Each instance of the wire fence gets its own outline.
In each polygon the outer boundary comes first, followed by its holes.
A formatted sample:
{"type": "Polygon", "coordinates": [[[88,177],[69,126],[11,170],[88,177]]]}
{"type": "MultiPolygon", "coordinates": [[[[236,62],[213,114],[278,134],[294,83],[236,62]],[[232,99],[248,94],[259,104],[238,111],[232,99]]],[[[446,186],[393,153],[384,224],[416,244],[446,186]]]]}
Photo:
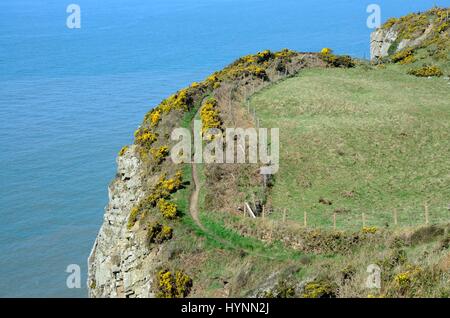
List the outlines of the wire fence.
{"type": "MultiPolygon", "coordinates": [[[[335,212],[318,212],[282,209],[276,209],[268,210],[265,206],[259,214],[254,213],[253,219],[263,218],[261,219],[269,218],[278,222],[289,223],[303,226],[309,228],[315,228],[339,230],[357,230],[363,228],[406,228],[424,225],[428,225],[450,223],[450,207],[447,205],[430,205],[425,203],[421,206],[410,208],[394,208],[388,211],[378,210],[359,212],[358,211],[341,213],[335,212]]],[[[249,215],[244,211],[244,215],[249,215]]]]}
{"type": "MultiPolygon", "coordinates": [[[[300,210],[290,211],[287,209],[281,209],[269,210],[263,207],[259,214],[244,209],[244,214],[256,218],[270,218],[277,221],[301,224],[305,227],[333,229],[335,230],[356,229],[374,227],[380,228],[405,227],[446,223],[450,223],[450,204],[434,204],[424,203],[420,206],[405,208],[394,208],[388,211],[381,210],[348,212],[339,213],[334,211],[326,212],[298,211],[300,210]]],[[[259,87],[257,88],[250,88],[250,92],[246,92],[247,97],[245,100],[247,112],[250,116],[257,130],[261,127],[262,122],[255,107],[251,105],[250,98],[255,92],[263,89],[259,87]]]]}
{"type": "Polygon", "coordinates": [[[261,121],[259,117],[257,115],[256,109],[255,107],[250,105],[250,100],[247,99],[246,103],[247,105],[247,111],[248,113],[251,117],[254,124],[257,130],[258,129],[260,128],[261,121]]]}

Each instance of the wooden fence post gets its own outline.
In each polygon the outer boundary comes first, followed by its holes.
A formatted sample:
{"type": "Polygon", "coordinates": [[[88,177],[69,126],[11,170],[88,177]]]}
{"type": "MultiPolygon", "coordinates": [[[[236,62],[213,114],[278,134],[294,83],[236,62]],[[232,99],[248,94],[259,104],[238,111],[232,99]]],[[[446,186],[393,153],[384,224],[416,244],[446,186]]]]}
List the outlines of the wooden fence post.
{"type": "Polygon", "coordinates": [[[397,225],[398,225],[397,210],[398,209],[394,209],[393,214],[394,220],[394,224],[397,225]]]}
{"type": "Polygon", "coordinates": [[[429,223],[429,214],[428,205],[425,203],[424,207],[425,211],[425,224],[428,225],[429,223]]]}
{"type": "Polygon", "coordinates": [[[265,205],[263,205],[262,208],[262,218],[264,221],[265,217],[265,205]]]}
{"type": "Polygon", "coordinates": [[[249,214],[252,218],[256,218],[256,216],[251,209],[248,203],[246,201],[245,204],[247,208],[247,210],[249,214]]]}
{"type": "Polygon", "coordinates": [[[308,212],[304,211],[304,226],[306,229],[307,225],[307,213],[308,212]]]}

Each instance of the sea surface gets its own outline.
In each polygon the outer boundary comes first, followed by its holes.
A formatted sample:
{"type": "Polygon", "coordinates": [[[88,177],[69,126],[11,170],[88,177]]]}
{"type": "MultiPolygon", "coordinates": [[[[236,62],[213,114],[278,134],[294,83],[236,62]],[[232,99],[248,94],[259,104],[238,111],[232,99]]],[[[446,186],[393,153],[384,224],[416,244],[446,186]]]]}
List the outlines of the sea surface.
{"type": "MultiPolygon", "coordinates": [[[[222,68],[240,56],[265,49],[278,50],[286,47],[302,51],[317,51],[324,47],[331,47],[337,52],[363,58],[369,56],[369,35],[372,30],[366,26],[367,6],[376,1],[333,0],[93,0],[0,0],[0,297],[86,297],[87,258],[102,221],[104,207],[107,203],[107,187],[115,173],[115,157],[122,146],[132,142],[132,135],[146,112],[170,94],[194,81],[200,81],[214,71],[222,68]],[[66,8],[73,2],[81,7],[81,29],[68,29],[66,8]],[[81,288],[68,288],[66,268],[71,264],[79,264],[81,271],[81,288]]],[[[383,22],[389,17],[427,9],[433,5],[450,6],[450,1],[379,0],[383,22]]]]}

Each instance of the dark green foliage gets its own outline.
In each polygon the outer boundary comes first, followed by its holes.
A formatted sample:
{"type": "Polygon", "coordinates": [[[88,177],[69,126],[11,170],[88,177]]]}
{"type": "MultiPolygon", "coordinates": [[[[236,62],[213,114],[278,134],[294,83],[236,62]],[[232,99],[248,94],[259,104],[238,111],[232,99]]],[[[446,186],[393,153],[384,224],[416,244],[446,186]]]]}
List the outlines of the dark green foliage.
{"type": "Polygon", "coordinates": [[[148,225],[147,234],[147,239],[149,243],[161,244],[162,243],[166,241],[171,239],[173,235],[173,230],[170,226],[164,225],[158,222],[153,222],[155,223],[151,223],[148,225]]]}

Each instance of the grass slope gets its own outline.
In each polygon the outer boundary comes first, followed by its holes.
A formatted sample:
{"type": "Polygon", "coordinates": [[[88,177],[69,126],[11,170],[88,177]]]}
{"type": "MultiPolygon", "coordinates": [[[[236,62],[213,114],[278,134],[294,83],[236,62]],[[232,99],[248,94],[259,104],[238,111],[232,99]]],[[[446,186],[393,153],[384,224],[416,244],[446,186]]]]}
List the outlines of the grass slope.
{"type": "Polygon", "coordinates": [[[251,101],[264,127],[280,127],[280,167],[272,194],[273,205],[276,211],[272,217],[281,218],[281,209],[288,209],[288,219],[303,222],[303,211],[308,211],[309,225],[321,227],[332,227],[332,213],[337,210],[337,227],[341,229],[353,229],[362,227],[362,213],[366,213],[366,225],[382,226],[386,224],[393,225],[393,211],[397,208],[399,226],[424,224],[424,203],[429,206],[430,222],[435,223],[449,220],[450,186],[450,84],[442,78],[425,79],[407,75],[404,69],[396,65],[380,69],[361,67],[353,69],[311,69],[262,91],[254,96],[251,101]],[[318,203],[321,198],[331,201],[332,205],[318,203]]]}

